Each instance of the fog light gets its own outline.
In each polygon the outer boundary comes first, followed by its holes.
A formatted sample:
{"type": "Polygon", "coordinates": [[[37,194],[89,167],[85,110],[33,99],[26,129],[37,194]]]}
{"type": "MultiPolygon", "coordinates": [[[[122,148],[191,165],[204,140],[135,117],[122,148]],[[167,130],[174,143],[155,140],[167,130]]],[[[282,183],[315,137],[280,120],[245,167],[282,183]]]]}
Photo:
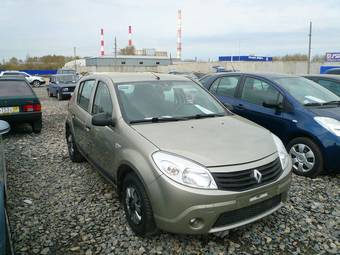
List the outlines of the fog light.
{"type": "Polygon", "coordinates": [[[203,220],[199,218],[193,218],[189,220],[189,223],[192,228],[198,229],[203,227],[203,220]]]}

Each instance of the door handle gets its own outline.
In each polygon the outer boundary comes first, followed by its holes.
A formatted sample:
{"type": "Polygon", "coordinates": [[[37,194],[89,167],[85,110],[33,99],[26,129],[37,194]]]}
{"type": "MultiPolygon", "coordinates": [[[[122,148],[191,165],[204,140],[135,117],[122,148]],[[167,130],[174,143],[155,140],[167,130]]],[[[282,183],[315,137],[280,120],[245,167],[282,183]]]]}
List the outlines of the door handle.
{"type": "Polygon", "coordinates": [[[245,108],[243,104],[239,104],[235,107],[240,110],[244,110],[245,108]]]}

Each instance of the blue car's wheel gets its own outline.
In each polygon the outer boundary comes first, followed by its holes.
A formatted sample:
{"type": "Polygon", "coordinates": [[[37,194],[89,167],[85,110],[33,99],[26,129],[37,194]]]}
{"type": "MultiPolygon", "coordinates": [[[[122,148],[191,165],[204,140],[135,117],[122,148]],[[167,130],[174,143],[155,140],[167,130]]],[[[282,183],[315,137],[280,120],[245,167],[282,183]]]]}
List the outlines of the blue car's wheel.
{"type": "Polygon", "coordinates": [[[315,177],[319,175],[323,170],[323,161],[322,154],[319,148],[311,139],[304,137],[300,137],[292,140],[287,146],[287,150],[292,158],[293,170],[295,174],[310,177],[315,177]]]}

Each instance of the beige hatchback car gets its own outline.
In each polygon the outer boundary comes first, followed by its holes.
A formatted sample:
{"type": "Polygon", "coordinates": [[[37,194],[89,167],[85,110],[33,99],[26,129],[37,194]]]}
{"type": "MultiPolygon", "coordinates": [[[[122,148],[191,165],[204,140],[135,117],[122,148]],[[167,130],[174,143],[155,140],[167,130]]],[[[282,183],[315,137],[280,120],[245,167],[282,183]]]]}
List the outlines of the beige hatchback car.
{"type": "Polygon", "coordinates": [[[198,84],[184,77],[171,75],[148,73],[104,73],[84,77],[79,83],[69,104],[66,125],[66,136],[70,159],[74,162],[79,162],[85,159],[89,162],[114,185],[123,205],[128,223],[135,233],[141,236],[155,232],[157,228],[176,233],[201,234],[226,230],[246,224],[267,216],[280,208],[286,200],[291,181],[291,161],[281,141],[267,130],[241,117],[231,113],[208,92],[198,84]]]}

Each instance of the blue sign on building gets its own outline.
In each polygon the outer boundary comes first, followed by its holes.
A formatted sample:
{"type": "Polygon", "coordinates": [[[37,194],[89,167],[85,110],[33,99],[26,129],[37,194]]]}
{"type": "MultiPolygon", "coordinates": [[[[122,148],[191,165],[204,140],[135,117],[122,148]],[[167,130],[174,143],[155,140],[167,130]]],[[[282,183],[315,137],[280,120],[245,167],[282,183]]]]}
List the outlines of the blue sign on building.
{"type": "Polygon", "coordinates": [[[340,62],[340,52],[335,52],[331,53],[326,53],[326,61],[329,62],[340,62]]]}
{"type": "Polygon", "coordinates": [[[273,61],[272,57],[260,56],[253,56],[249,55],[251,56],[219,56],[219,61],[226,61],[230,62],[237,61],[250,61],[265,62],[269,62],[273,61]]]}

